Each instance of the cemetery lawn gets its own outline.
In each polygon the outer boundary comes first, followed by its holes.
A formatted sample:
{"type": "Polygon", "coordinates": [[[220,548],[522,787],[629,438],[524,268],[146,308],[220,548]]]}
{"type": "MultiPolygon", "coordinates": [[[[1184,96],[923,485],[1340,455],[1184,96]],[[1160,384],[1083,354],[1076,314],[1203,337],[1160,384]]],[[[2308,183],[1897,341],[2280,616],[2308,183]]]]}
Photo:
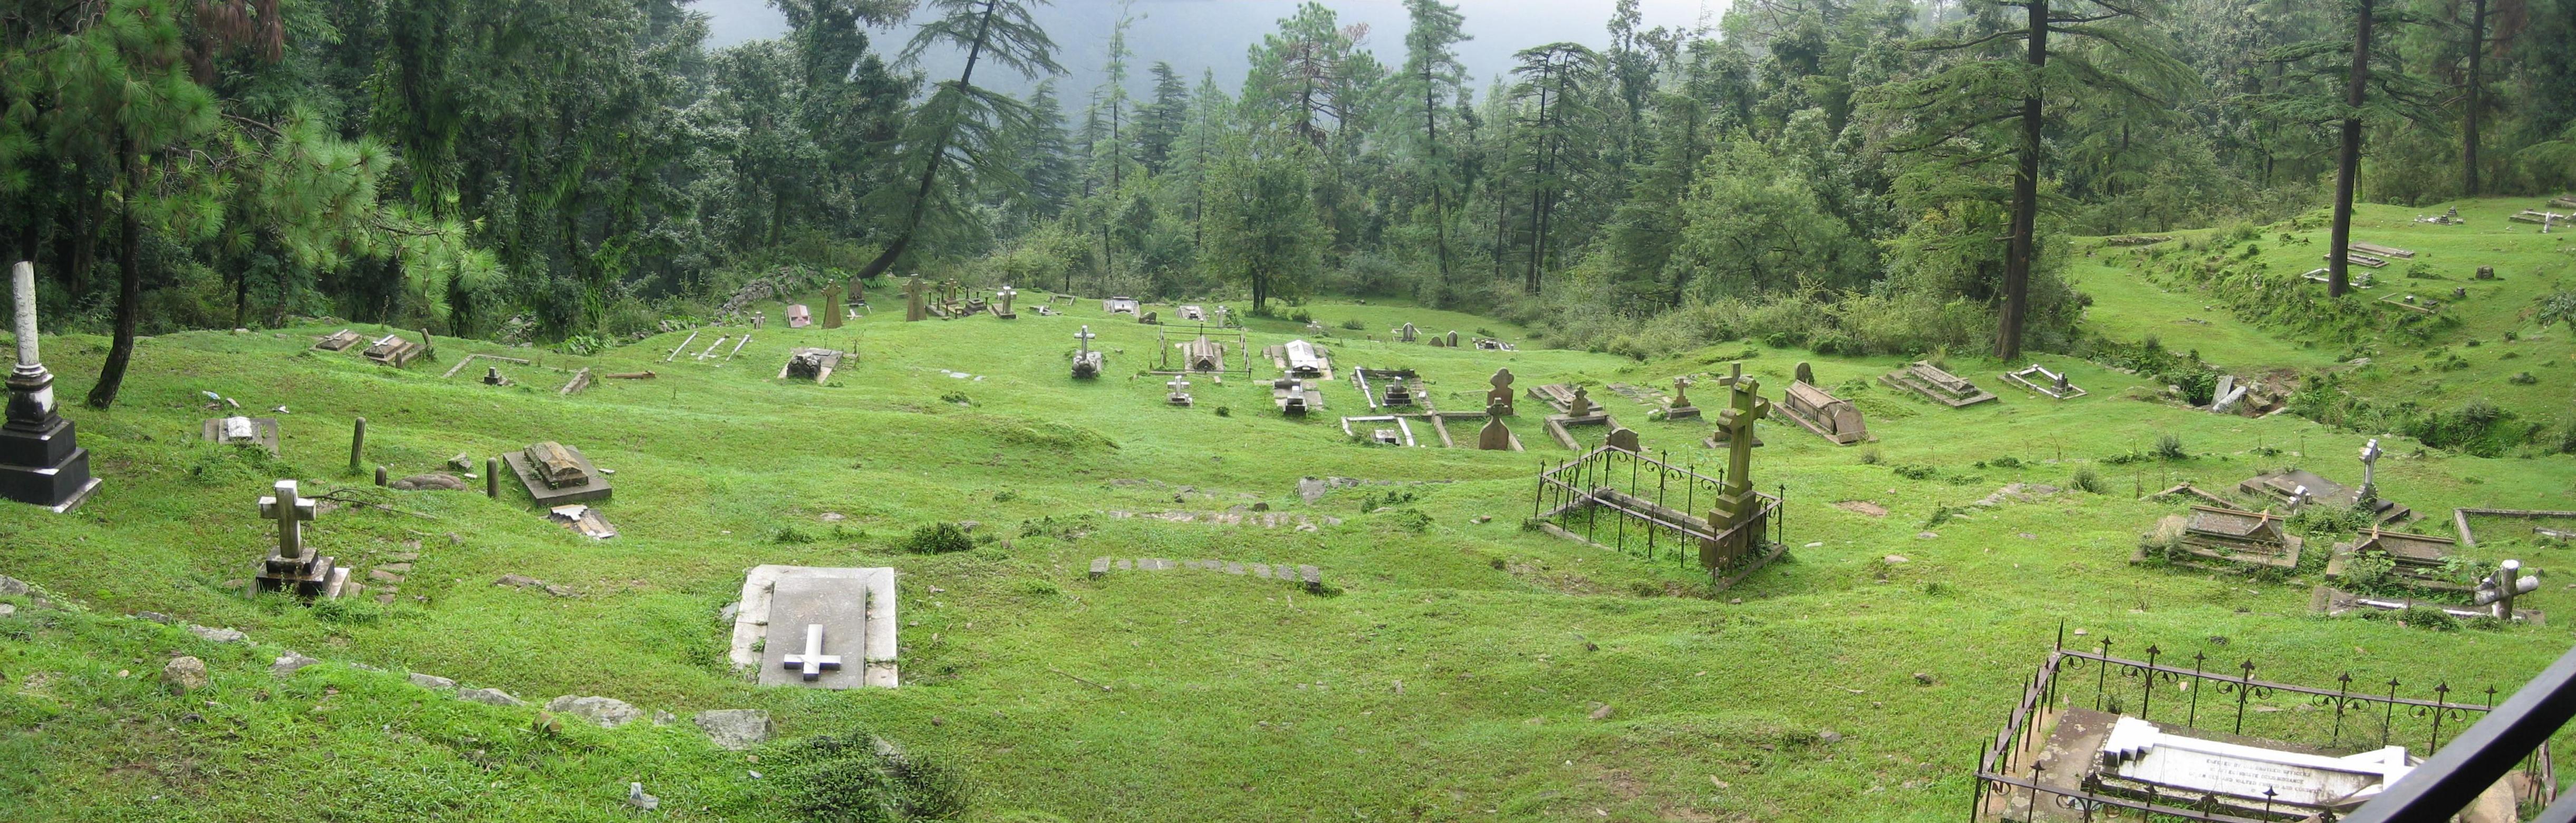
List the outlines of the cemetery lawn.
{"type": "MultiPolygon", "coordinates": [[[[118,410],[67,409],[107,486],[71,516],[0,507],[0,573],[29,581],[68,611],[1,596],[0,818],[147,820],[619,820],[638,780],[672,820],[781,820],[779,775],[747,753],[716,750],[687,720],[707,708],[769,709],[782,739],[867,729],[961,768],[976,788],[970,820],[1953,820],[1969,800],[1968,769],[2056,638],[2227,666],[2252,659],[2265,679],[2328,684],[2336,676],[2510,691],[2566,649],[2576,596],[2554,575],[2524,604],[2551,613],[2549,626],[2448,632],[2307,613],[2314,572],[2273,580],[2130,566],[2138,535],[2184,504],[2137,497],[2187,479],[2214,490],[2286,464],[2357,483],[2360,437],[2293,417],[2220,417],[2153,400],[2162,387],[2076,359],[2039,355],[2092,394],[2061,404],[2002,383],[2004,364],[1954,356],[1948,365],[2003,399],[1952,411],[1875,384],[1900,358],[1829,358],[1731,341],[1653,363],[1551,348],[1488,352],[1352,339],[1403,324],[1527,342],[1525,332],[1487,319],[1398,306],[1310,303],[1335,367],[1418,368],[1440,409],[1474,409],[1498,365],[1528,386],[1580,381],[1652,451],[1710,466],[1704,421],[1658,422],[1607,383],[1665,392],[1677,373],[1720,373],[1739,359],[1774,398],[1800,359],[1865,413],[1879,442],[1839,448],[1781,420],[1762,424],[1756,482],[1786,492],[1788,556],[1721,594],[1667,553],[1621,555],[1525,530],[1537,468],[1560,459],[1527,398],[1512,424],[1529,453],[1361,446],[1342,435],[1337,417],[1361,412],[1347,381],[1326,383],[1324,412],[1298,422],[1272,412],[1266,380],[1195,380],[1196,408],[1165,407],[1156,328],[1105,316],[1088,300],[1058,316],[907,323],[886,289],[877,314],[838,330],[763,328],[730,364],[692,359],[726,329],[706,329],[675,362],[683,331],[582,359],[443,339],[436,359],[400,372],[305,346],[339,326],[144,339],[118,410]],[[899,568],[903,688],[844,692],[754,688],[727,670],[724,607],[762,563],[899,568]],[[617,472],[601,510],[623,536],[595,543],[535,516],[523,491],[386,493],[347,469],[351,417],[370,420],[366,460],[403,476],[552,439],[617,472]],[[246,600],[233,587],[275,538],[253,501],[289,476],[401,511],[339,506],[308,527],[307,541],[365,572],[398,551],[418,553],[395,605],[246,600]],[[537,710],[466,703],[406,683],[403,672],[427,672],[539,703],[558,695],[609,695],[679,723],[532,730],[537,710]],[[283,457],[196,441],[208,391],[282,413],[283,457]],[[1333,591],[1319,597],[1267,580],[1197,570],[1085,572],[1095,557],[1313,564],[1333,591]],[[774,380],[791,345],[854,349],[827,386],[774,380]],[[977,548],[938,556],[902,553],[903,536],[938,521],[976,521],[977,548]],[[441,374],[469,352],[538,357],[504,389],[441,374]],[[157,682],[165,661],[183,653],[208,662],[214,688],[177,697],[157,682]],[[1067,379],[1076,326],[1089,323],[1109,355],[1102,380],[1067,379]],[[1289,520],[1275,529],[1144,517],[1262,507],[1289,520]],[[2064,486],[2089,469],[2099,488],[1975,506],[2011,482],[2064,486]],[[256,649],[125,615],[141,611],[248,633],[256,649]],[[656,373],[559,397],[564,369],[656,373]],[[1383,481],[1301,498],[1303,476],[1383,481]],[[268,667],[286,648],[326,661],[281,678],[268,667]],[[505,573],[537,577],[579,596],[493,585],[505,573]],[[2113,464],[2176,436],[2188,456],[2113,464]]],[[[2383,494],[2425,515],[2408,528],[2446,534],[2452,506],[2576,510],[2576,459],[2457,456],[2392,436],[2378,471],[2383,494]]],[[[2314,367],[2334,356],[2177,302],[2119,269],[2078,267],[2092,326],[2120,339],[2150,332],[2233,367],[2314,367]]],[[[64,398],[87,392],[107,343],[75,336],[44,341],[64,398]]],[[[2515,556],[2555,573],[2567,550],[2483,538],[2471,557],[2515,556]]],[[[1290,340],[1301,324],[1258,320],[1254,348],[1290,340]]],[[[2545,278],[2522,274],[2491,287],[2504,307],[2545,278]]],[[[2542,384],[2564,401],[2565,342],[2546,341],[2557,372],[2542,384]]],[[[2522,249],[2519,266],[2564,266],[2564,255],[2522,249]]],[[[1725,394],[1706,383],[1691,395],[1712,414],[1725,394]]],[[[2314,707],[2284,697],[2266,706],[2294,719],[2314,707]]]]}

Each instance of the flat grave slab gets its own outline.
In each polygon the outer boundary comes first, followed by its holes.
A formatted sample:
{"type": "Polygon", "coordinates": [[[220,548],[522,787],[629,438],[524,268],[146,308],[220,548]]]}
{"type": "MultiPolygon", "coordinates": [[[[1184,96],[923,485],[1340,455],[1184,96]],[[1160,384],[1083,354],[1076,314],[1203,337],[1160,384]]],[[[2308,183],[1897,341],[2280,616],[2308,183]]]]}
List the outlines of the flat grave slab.
{"type": "Polygon", "coordinates": [[[762,685],[837,689],[898,686],[895,570],[889,568],[839,568],[762,565],[747,573],[733,633],[731,659],[738,668],[757,667],[756,680],[762,685]],[[817,645],[822,658],[838,658],[829,666],[818,665],[813,679],[806,679],[801,658],[817,645]],[[799,667],[789,667],[789,656],[799,656],[799,667]],[[814,627],[820,627],[819,643],[815,643],[814,627]]]}

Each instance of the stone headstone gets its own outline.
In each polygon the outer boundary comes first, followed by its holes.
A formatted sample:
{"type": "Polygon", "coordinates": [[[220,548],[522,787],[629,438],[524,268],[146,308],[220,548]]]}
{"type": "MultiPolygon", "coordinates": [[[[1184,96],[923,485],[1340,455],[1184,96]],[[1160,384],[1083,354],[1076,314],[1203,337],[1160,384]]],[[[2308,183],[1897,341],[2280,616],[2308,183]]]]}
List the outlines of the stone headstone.
{"type": "Polygon", "coordinates": [[[1593,415],[1597,409],[1588,397],[1588,388],[1579,386],[1574,389],[1572,398],[1568,405],[1567,416],[1575,418],[1581,418],[1593,415]]]}
{"type": "Polygon", "coordinates": [[[1622,427],[1616,427],[1611,430],[1605,442],[1608,447],[1635,453],[1639,452],[1638,434],[1633,430],[1622,427]]]}
{"type": "Polygon", "coordinates": [[[805,328],[813,324],[813,319],[809,307],[803,304],[794,304],[786,308],[786,317],[787,325],[792,329],[800,329],[805,328]]]}
{"type": "Polygon", "coordinates": [[[823,295],[824,307],[821,324],[824,329],[841,329],[844,320],[841,302],[843,297],[841,285],[836,282],[827,287],[823,295]]]}
{"type": "Polygon", "coordinates": [[[1398,335],[1398,339],[1402,342],[1416,342],[1418,331],[1415,325],[1411,322],[1407,322],[1397,331],[1398,335]]]}
{"type": "Polygon", "coordinates": [[[927,319],[928,315],[925,291],[926,287],[921,277],[917,275],[908,279],[904,288],[907,300],[906,322],[915,322],[927,319]]]}
{"type": "Polygon", "coordinates": [[[1478,448],[1482,450],[1510,450],[1513,437],[1501,419],[1511,413],[1507,405],[1496,403],[1488,403],[1488,420],[1480,430],[1478,436],[1478,448]]]}
{"type": "Polygon", "coordinates": [[[1457,331],[1453,330],[1445,334],[1445,345],[1451,348],[1455,348],[1459,346],[1459,335],[1457,331]]]}
{"type": "Polygon", "coordinates": [[[1515,396],[1512,388],[1514,377],[1507,368],[1499,368],[1489,380],[1491,387],[1487,393],[1487,404],[1490,416],[1513,416],[1515,396]],[[1499,414],[1492,410],[1500,408],[1499,414]]]}
{"type": "Polygon", "coordinates": [[[776,732],[768,711],[752,709],[723,709],[699,712],[692,719],[694,724],[707,733],[714,744],[719,748],[736,751],[747,750],[771,739],[776,732]]]}
{"type": "Polygon", "coordinates": [[[1794,378],[1796,382],[1814,385],[1815,381],[1810,364],[1804,360],[1796,364],[1794,378]]]}

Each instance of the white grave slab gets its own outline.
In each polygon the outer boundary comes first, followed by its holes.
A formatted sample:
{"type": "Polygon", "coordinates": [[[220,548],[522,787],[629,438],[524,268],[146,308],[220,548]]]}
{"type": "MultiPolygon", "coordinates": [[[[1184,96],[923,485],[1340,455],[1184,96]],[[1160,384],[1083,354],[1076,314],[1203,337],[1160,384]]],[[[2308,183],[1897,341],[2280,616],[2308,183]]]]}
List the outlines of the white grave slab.
{"type": "Polygon", "coordinates": [[[757,682],[765,686],[788,685],[829,689],[871,687],[894,688],[899,684],[895,570],[888,568],[834,568],[761,565],[748,572],[734,626],[730,658],[738,670],[755,670],[757,682]],[[809,657],[833,660],[837,667],[816,666],[810,678],[804,664],[809,657]]]}
{"type": "Polygon", "coordinates": [[[2163,733],[2154,723],[2122,716],[2104,740],[2100,753],[2100,766],[2108,776],[2163,787],[2166,793],[2215,794],[2258,807],[2269,798],[2273,804],[2342,809],[2360,805],[2412,770],[2413,760],[2401,745],[2340,757],[2290,752],[2163,733]]]}

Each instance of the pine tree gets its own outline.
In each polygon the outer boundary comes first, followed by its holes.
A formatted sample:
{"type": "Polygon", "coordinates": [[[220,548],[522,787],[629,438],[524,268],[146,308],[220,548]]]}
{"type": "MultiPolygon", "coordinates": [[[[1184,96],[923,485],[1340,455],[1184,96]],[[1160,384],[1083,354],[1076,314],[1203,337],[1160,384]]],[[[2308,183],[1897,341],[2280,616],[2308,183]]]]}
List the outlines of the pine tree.
{"type": "Polygon", "coordinates": [[[1519,130],[1522,160],[1517,169],[1527,180],[1529,205],[1524,293],[1540,294],[1554,212],[1575,179],[1589,169],[1590,154],[1581,145],[1596,137],[1601,118],[1591,99],[1603,65],[1597,53],[1579,43],[1559,42],[1523,50],[1515,55],[1519,63],[1511,72],[1518,78],[1510,93],[1520,111],[1519,130]]]}
{"type": "Polygon", "coordinates": [[[1189,115],[1189,89],[1168,62],[1158,61],[1149,68],[1154,80],[1153,101],[1144,109],[1138,125],[1138,154],[1143,165],[1150,172],[1160,174],[1170,166],[1175,148],[1186,128],[1189,115]]]}
{"type": "MultiPolygon", "coordinates": [[[[940,82],[930,98],[919,108],[905,141],[910,154],[907,165],[918,169],[917,180],[902,199],[902,222],[882,251],[859,271],[858,278],[872,278],[886,270],[910,249],[936,199],[940,199],[939,178],[944,168],[951,176],[1008,175],[990,151],[995,137],[1026,117],[1026,106],[1004,95],[973,84],[973,71],[987,58],[1031,78],[1063,72],[1053,59],[1054,44],[1032,19],[1029,8],[1046,0],[929,0],[941,16],[922,24],[902,56],[907,63],[933,45],[945,44],[965,49],[966,59],[957,80],[940,82]]],[[[941,208],[944,213],[955,214],[955,208],[941,208]]]]}
{"type": "Polygon", "coordinates": [[[1450,107],[1463,97],[1466,74],[1455,47],[1471,38],[1462,31],[1463,18],[1456,7],[1433,0],[1405,0],[1411,23],[1405,38],[1406,60],[1397,83],[1410,122],[1421,125],[1418,131],[1406,126],[1406,133],[1415,139],[1410,155],[1415,176],[1427,192],[1429,202],[1427,218],[1434,226],[1434,253],[1443,303],[1450,299],[1455,288],[1449,248],[1450,196],[1454,176],[1441,135],[1441,123],[1450,107]]]}

